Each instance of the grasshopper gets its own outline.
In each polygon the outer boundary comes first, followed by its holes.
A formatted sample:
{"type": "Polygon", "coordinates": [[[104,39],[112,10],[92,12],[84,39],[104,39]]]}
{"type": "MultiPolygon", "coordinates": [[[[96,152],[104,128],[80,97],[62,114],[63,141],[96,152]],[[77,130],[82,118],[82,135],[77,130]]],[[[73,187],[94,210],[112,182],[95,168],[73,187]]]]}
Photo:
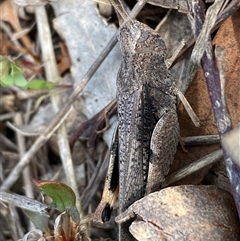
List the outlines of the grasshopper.
{"type": "MultiPolygon", "coordinates": [[[[146,25],[134,20],[128,20],[120,29],[119,39],[122,57],[121,65],[117,80],[117,93],[119,132],[119,210],[120,214],[127,209],[130,205],[147,194],[160,189],[161,185],[167,174],[175,153],[178,142],[179,134],[179,127],[176,110],[177,99],[174,93],[176,88],[165,63],[166,49],[165,43],[156,32],[146,25]]],[[[124,236],[126,232],[124,227],[122,232],[120,225],[120,239],[125,240],[129,239],[124,236]]]]}
{"type": "MultiPolygon", "coordinates": [[[[119,171],[119,213],[123,212],[132,204],[147,194],[160,189],[174,157],[179,136],[179,127],[176,110],[177,99],[175,92],[176,88],[165,63],[166,49],[165,43],[156,32],[146,25],[135,20],[129,20],[120,28],[119,39],[122,58],[117,80],[118,130],[118,156],[112,152],[112,156],[106,180],[107,184],[104,193],[105,200],[100,203],[96,213],[102,212],[101,217],[102,221],[108,220],[112,207],[111,200],[116,200],[116,180],[114,188],[111,184],[111,181],[116,178],[114,167],[114,161],[118,161],[119,171]]],[[[127,228],[128,224],[120,224],[119,236],[120,240],[132,240],[127,228]]],[[[112,149],[116,150],[116,145],[112,149]]]]}
{"type": "MultiPolygon", "coordinates": [[[[118,161],[119,170],[119,213],[123,212],[133,203],[149,193],[159,190],[164,181],[174,157],[180,134],[178,120],[176,111],[177,101],[177,94],[183,101],[183,96],[178,90],[175,85],[175,81],[170,75],[165,61],[166,53],[166,45],[158,33],[146,25],[135,20],[130,19],[124,22],[119,31],[119,38],[121,53],[121,65],[117,79],[118,130],[118,153],[109,165],[109,171],[107,175],[105,190],[105,200],[101,202],[96,212],[99,217],[100,210],[102,210],[102,221],[108,220],[112,207],[107,199],[112,200],[117,198],[115,194],[118,188],[111,186],[111,181],[114,177],[113,172],[115,165],[113,160],[118,161]]],[[[119,226],[119,240],[134,240],[128,230],[129,223],[124,223],[119,226]]]]}

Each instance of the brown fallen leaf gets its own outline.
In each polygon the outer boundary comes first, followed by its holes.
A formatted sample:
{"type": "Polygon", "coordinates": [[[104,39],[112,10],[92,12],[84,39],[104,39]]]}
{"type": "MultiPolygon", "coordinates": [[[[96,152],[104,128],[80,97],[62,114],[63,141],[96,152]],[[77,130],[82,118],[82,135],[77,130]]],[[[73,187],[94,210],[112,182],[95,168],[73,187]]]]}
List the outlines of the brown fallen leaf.
{"type": "Polygon", "coordinates": [[[234,201],[230,193],[214,186],[199,186],[189,185],[187,186],[180,186],[170,187],[151,194],[134,203],[123,213],[116,217],[115,222],[122,223],[137,215],[137,219],[132,223],[129,229],[133,236],[139,241],[152,240],[176,241],[183,240],[193,240],[198,241],[202,240],[206,241],[225,240],[240,240],[240,228],[237,211],[234,204],[234,201]]]}
{"type": "MultiPolygon", "coordinates": [[[[225,73],[224,74],[226,83],[225,86],[225,96],[227,105],[231,118],[233,126],[234,128],[240,121],[239,95],[240,91],[239,77],[240,69],[239,61],[240,51],[240,10],[238,10],[221,25],[214,39],[213,44],[220,46],[224,51],[223,65],[225,73]]],[[[201,121],[215,121],[212,113],[212,109],[202,69],[199,69],[185,96],[201,121]]],[[[172,172],[220,148],[220,145],[215,144],[210,146],[200,146],[186,147],[187,153],[184,152],[179,148],[170,172],[172,172]]],[[[182,104],[180,104],[178,110],[178,114],[180,126],[180,134],[182,137],[203,135],[210,135],[218,133],[215,125],[205,125],[198,128],[195,127],[182,104]]],[[[198,175],[193,174],[176,183],[178,184],[200,184],[210,167],[207,167],[201,171],[198,171],[198,175]]]]}
{"type": "MultiPolygon", "coordinates": [[[[10,23],[16,32],[21,32],[22,30],[22,28],[19,21],[18,14],[18,8],[16,4],[11,0],[5,0],[1,5],[1,10],[2,8],[1,15],[1,19],[10,23]]],[[[22,38],[22,40],[26,48],[31,49],[31,42],[29,38],[25,35],[23,35],[22,38]]]]}
{"type": "MultiPolygon", "coordinates": [[[[7,22],[12,26],[16,33],[24,33],[20,23],[18,15],[18,6],[11,0],[7,0],[2,3],[1,4],[1,12],[0,19],[7,22]]],[[[21,36],[21,38],[22,42],[28,53],[31,54],[33,58],[39,61],[38,55],[37,57],[32,51],[32,44],[30,39],[27,35],[23,34],[21,36]]],[[[20,50],[20,52],[24,52],[22,48],[16,48],[20,50]]]]}
{"type": "Polygon", "coordinates": [[[224,52],[223,61],[222,65],[223,65],[224,76],[225,80],[225,96],[228,108],[231,118],[233,126],[234,128],[240,121],[240,110],[239,105],[240,97],[239,99],[240,86],[239,79],[240,67],[239,63],[240,53],[240,8],[235,14],[226,20],[222,25],[217,33],[216,37],[214,39],[213,44],[222,48],[224,52]]]}
{"type": "Polygon", "coordinates": [[[0,31],[0,46],[1,46],[0,50],[0,54],[5,56],[10,55],[10,50],[12,50],[22,54],[26,54],[27,52],[27,51],[24,47],[18,46],[15,45],[11,43],[11,42],[8,38],[6,34],[4,32],[0,31]]]}
{"type": "Polygon", "coordinates": [[[63,42],[59,42],[59,44],[61,52],[60,54],[56,56],[57,61],[58,65],[58,69],[61,76],[65,71],[66,71],[70,69],[71,65],[71,62],[69,54],[67,48],[64,44],[63,42]]]}

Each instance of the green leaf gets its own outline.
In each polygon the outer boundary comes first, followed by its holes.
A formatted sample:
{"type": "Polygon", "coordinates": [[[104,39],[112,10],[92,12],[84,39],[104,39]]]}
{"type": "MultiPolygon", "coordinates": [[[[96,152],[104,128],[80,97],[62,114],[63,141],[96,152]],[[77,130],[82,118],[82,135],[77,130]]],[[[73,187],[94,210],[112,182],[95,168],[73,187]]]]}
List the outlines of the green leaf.
{"type": "Polygon", "coordinates": [[[56,85],[52,82],[47,82],[49,81],[34,79],[36,80],[33,80],[29,82],[28,81],[27,88],[34,89],[53,89],[56,85]]]}
{"type": "Polygon", "coordinates": [[[1,80],[6,76],[9,74],[10,68],[10,62],[7,58],[7,57],[0,55],[0,80],[1,80]]]}
{"type": "Polygon", "coordinates": [[[45,193],[50,196],[53,200],[53,201],[50,206],[56,207],[59,211],[63,212],[66,211],[72,218],[74,222],[79,222],[80,218],[79,213],[75,205],[76,205],[76,197],[74,192],[70,187],[63,183],[52,181],[41,181],[33,180],[36,185],[45,193]]]}
{"type": "Polygon", "coordinates": [[[13,86],[14,84],[14,80],[13,76],[9,75],[8,75],[4,77],[3,77],[0,83],[1,83],[1,85],[5,87],[9,86],[13,86]]]}
{"type": "Polygon", "coordinates": [[[18,73],[22,73],[22,69],[16,65],[12,63],[11,64],[11,70],[13,74],[18,73]]]}
{"type": "Polygon", "coordinates": [[[14,64],[9,61],[6,57],[0,55],[0,73],[1,85],[6,86],[13,86],[15,85],[21,87],[25,87],[27,84],[28,83],[24,76],[22,74],[22,70],[14,64]],[[9,73],[10,70],[10,75],[9,73]]]}
{"type": "Polygon", "coordinates": [[[19,87],[26,87],[28,83],[24,76],[23,77],[22,73],[18,72],[14,72],[16,73],[13,73],[12,77],[13,77],[15,85],[19,87]]]}

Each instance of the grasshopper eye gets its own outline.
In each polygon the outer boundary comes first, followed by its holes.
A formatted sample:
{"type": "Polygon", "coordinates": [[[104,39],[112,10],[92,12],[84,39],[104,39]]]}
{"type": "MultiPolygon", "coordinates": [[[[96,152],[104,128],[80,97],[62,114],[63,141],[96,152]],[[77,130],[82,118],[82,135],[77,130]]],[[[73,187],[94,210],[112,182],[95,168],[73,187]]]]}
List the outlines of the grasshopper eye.
{"type": "Polygon", "coordinates": [[[140,42],[144,42],[148,39],[149,35],[149,32],[144,30],[141,30],[141,34],[137,42],[142,43],[140,42]]]}

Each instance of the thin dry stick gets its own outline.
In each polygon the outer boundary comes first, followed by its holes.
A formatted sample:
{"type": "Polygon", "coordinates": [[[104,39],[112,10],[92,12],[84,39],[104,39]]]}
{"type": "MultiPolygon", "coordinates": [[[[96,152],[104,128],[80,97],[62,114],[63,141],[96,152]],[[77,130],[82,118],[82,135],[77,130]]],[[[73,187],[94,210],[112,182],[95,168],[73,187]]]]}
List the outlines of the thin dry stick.
{"type": "Polygon", "coordinates": [[[15,143],[14,143],[6,137],[1,133],[0,134],[0,143],[4,144],[6,147],[13,151],[17,152],[18,150],[18,148],[15,143]]]}
{"type": "Polygon", "coordinates": [[[8,205],[8,216],[9,216],[8,220],[8,224],[10,228],[10,232],[13,239],[14,240],[18,240],[23,237],[24,233],[24,231],[20,220],[18,215],[17,208],[13,205],[10,202],[8,205]]]}
{"type": "Polygon", "coordinates": [[[223,154],[222,150],[218,150],[214,152],[213,152],[194,162],[171,174],[166,178],[164,183],[163,186],[164,187],[165,187],[197,171],[201,169],[218,161],[223,158],[223,154]]]}
{"type": "Polygon", "coordinates": [[[92,175],[87,187],[86,187],[84,191],[81,195],[82,205],[83,210],[85,210],[89,204],[89,203],[93,196],[96,192],[99,186],[101,181],[100,180],[102,179],[103,175],[106,175],[107,167],[108,165],[109,155],[106,155],[107,149],[108,149],[107,146],[106,146],[104,151],[99,160],[92,175]],[[105,173],[102,175],[100,174],[105,173]],[[105,157],[105,158],[103,157],[104,155],[105,157]]]}
{"type": "MultiPolygon", "coordinates": [[[[33,187],[31,180],[32,179],[31,174],[30,167],[28,166],[26,166],[23,171],[22,175],[23,175],[24,186],[24,190],[27,197],[34,198],[33,187]]],[[[25,154],[26,150],[25,141],[24,137],[17,132],[16,131],[16,135],[19,152],[20,157],[21,157],[25,154]]],[[[22,115],[19,113],[17,113],[14,118],[14,121],[16,125],[22,125],[23,123],[22,119],[22,115]]],[[[30,221],[29,224],[28,230],[30,230],[34,229],[34,225],[30,221]]]]}
{"type": "Polygon", "coordinates": [[[8,113],[0,115],[0,121],[4,121],[10,119],[14,117],[15,113],[11,113],[13,112],[9,113],[8,113]]]}
{"type": "MultiPolygon", "coordinates": [[[[24,183],[25,193],[27,197],[34,198],[33,190],[31,182],[32,176],[31,178],[30,170],[29,166],[26,166],[23,171],[23,177],[24,183]]],[[[21,158],[25,153],[26,151],[25,140],[23,136],[17,132],[16,131],[17,146],[18,144],[19,154],[21,158]]],[[[23,124],[22,117],[23,116],[19,113],[17,113],[14,118],[14,120],[15,124],[19,126],[23,124]]]]}
{"type": "MultiPolygon", "coordinates": [[[[212,33],[217,29],[218,29],[222,22],[224,21],[236,11],[240,6],[240,1],[238,0],[232,0],[227,7],[221,12],[220,16],[218,16],[216,23],[212,29],[211,32],[212,33]]],[[[175,65],[184,54],[190,50],[193,46],[195,42],[195,38],[193,38],[189,40],[178,54],[175,59],[171,62],[171,66],[169,66],[169,68],[175,65]]]]}
{"type": "MultiPolygon", "coordinates": [[[[222,89],[220,77],[219,70],[216,63],[216,59],[214,55],[210,35],[209,37],[206,50],[202,56],[201,63],[210,97],[211,102],[214,115],[218,129],[220,137],[228,132],[232,129],[232,125],[229,113],[227,108],[223,89],[222,89]]],[[[223,149],[226,168],[231,185],[233,195],[238,212],[240,218],[240,203],[239,180],[240,182],[239,168],[233,161],[227,150],[223,149]]],[[[195,21],[195,36],[197,36],[201,33],[203,23],[205,20],[203,3],[199,0],[199,3],[193,5],[193,10],[194,16],[197,21],[195,21]]]]}
{"type": "Polygon", "coordinates": [[[220,143],[220,139],[219,135],[205,135],[203,136],[197,136],[183,137],[181,138],[183,142],[184,145],[187,146],[200,145],[204,145],[219,144],[220,143]]]}
{"type": "MultiPolygon", "coordinates": [[[[110,52],[117,42],[117,33],[116,33],[105,48],[104,48],[102,52],[87,72],[83,78],[80,84],[76,87],[74,91],[70,97],[70,99],[56,115],[55,117],[49,124],[46,128],[43,134],[38,137],[31,147],[20,160],[3,183],[1,187],[2,190],[7,190],[13,185],[20,175],[22,170],[30,161],[33,155],[38,151],[40,147],[44,145],[45,143],[57,129],[59,125],[63,122],[66,117],[71,109],[72,103],[76,100],[83,89],[106,57],[110,52]]],[[[141,9],[142,9],[146,2],[146,0],[142,0],[137,3],[134,8],[129,15],[131,18],[135,18],[141,9]]]]}
{"type": "Polygon", "coordinates": [[[202,57],[207,47],[207,43],[209,39],[208,39],[210,35],[211,31],[215,24],[217,20],[218,13],[219,13],[224,3],[224,1],[220,0],[216,0],[213,5],[212,5],[208,8],[204,22],[200,33],[197,37],[195,45],[192,51],[192,54],[191,59],[195,62],[199,64],[202,57]]]}
{"type": "MultiPolygon", "coordinates": [[[[52,44],[50,28],[49,28],[47,16],[45,8],[42,6],[38,6],[36,9],[36,18],[41,47],[43,59],[44,66],[46,73],[46,78],[51,81],[59,84],[61,78],[59,75],[55,55],[53,49],[53,44],[52,44]]],[[[59,150],[66,177],[69,183],[68,183],[74,191],[76,195],[78,202],[76,203],[78,210],[81,215],[81,207],[78,189],[72,160],[71,155],[66,128],[63,122],[59,127],[57,131],[57,137],[59,150]]],[[[57,93],[52,95],[51,96],[51,100],[53,108],[56,113],[60,110],[60,97],[57,93]]]]}

